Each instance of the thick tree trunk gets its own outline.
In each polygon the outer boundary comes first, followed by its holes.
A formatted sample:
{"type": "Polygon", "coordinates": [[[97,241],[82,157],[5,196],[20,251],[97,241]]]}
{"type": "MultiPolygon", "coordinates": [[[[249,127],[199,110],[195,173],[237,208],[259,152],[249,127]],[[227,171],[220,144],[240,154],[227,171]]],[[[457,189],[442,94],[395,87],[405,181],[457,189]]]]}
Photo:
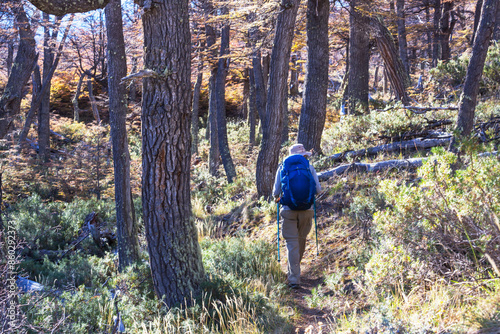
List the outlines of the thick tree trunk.
{"type": "Polygon", "coordinates": [[[197,292],[204,277],[201,253],[197,238],[197,230],[191,217],[190,192],[190,127],[191,116],[190,51],[189,8],[187,0],[164,0],[154,2],[151,9],[145,11],[142,17],[144,33],[144,67],[155,71],[157,76],[143,79],[143,105],[142,118],[143,151],[142,164],[143,175],[142,190],[143,212],[152,276],[156,294],[169,307],[179,304],[197,292]]]}
{"type": "Polygon", "coordinates": [[[227,57],[229,53],[230,31],[230,25],[225,23],[222,28],[219,58],[215,85],[216,97],[217,118],[218,136],[219,148],[222,161],[225,170],[228,183],[232,183],[236,177],[236,172],[234,164],[231,157],[227,135],[227,128],[226,111],[225,90],[226,78],[229,66],[230,59],[227,57]]]}
{"type": "Polygon", "coordinates": [[[460,97],[459,108],[456,130],[460,136],[468,136],[471,132],[473,127],[477,97],[478,92],[485,61],[491,37],[495,27],[496,19],[500,6],[498,0],[484,0],[481,12],[481,17],[474,42],[472,53],[467,70],[463,91],[460,97]]]}
{"type": "Polygon", "coordinates": [[[277,20],[275,37],[271,57],[269,81],[269,86],[267,96],[266,114],[264,119],[263,136],[257,162],[256,175],[256,180],[258,195],[267,197],[271,196],[274,178],[278,165],[278,161],[284,124],[284,118],[287,108],[287,80],[289,69],[289,62],[296,18],[298,9],[300,4],[300,0],[282,0],[281,5],[282,9],[279,14],[277,20]]]}
{"type": "Polygon", "coordinates": [[[11,38],[8,43],[8,46],[6,62],[7,76],[11,76],[10,75],[12,68],[14,53],[14,42],[11,38]]]}
{"type": "Polygon", "coordinates": [[[105,8],[107,38],[108,72],[108,85],[111,137],[112,141],[115,185],[115,198],[119,264],[119,270],[122,271],[128,266],[139,260],[139,251],[138,230],[136,222],[130,180],[130,158],[126,125],[127,103],[127,88],[120,80],[127,75],[127,67],[123,30],[121,0],[111,0],[105,8]]]}
{"type": "Polygon", "coordinates": [[[403,65],[405,69],[408,74],[410,73],[410,69],[409,65],[408,56],[407,37],[406,32],[405,9],[405,0],[396,0],[397,21],[398,39],[399,51],[399,55],[402,61],[403,65]]]}
{"type": "Polygon", "coordinates": [[[475,8],[474,18],[473,31],[472,37],[470,43],[471,46],[473,46],[477,30],[481,16],[481,10],[483,2],[483,0],[477,0],[477,2],[475,8]]]}
{"type": "Polygon", "coordinates": [[[35,33],[31,28],[28,18],[21,4],[17,4],[12,8],[15,15],[15,21],[18,28],[20,40],[16,57],[6,86],[0,99],[0,139],[5,137],[15,115],[19,114],[21,101],[23,94],[23,89],[29,79],[37,60],[38,56],[36,49],[36,43],[34,37],[35,33]]]}
{"type": "Polygon", "coordinates": [[[360,114],[368,112],[369,69],[369,60],[370,56],[369,45],[369,36],[367,28],[368,18],[362,13],[368,9],[366,2],[358,0],[353,0],[351,3],[350,17],[349,22],[350,26],[349,47],[349,64],[357,64],[354,66],[350,66],[348,74],[348,85],[347,90],[348,114],[360,114]]]}
{"type": "Polygon", "coordinates": [[[326,113],[328,82],[329,53],[328,36],[329,0],[309,0],[307,4],[307,41],[308,55],[306,69],[306,75],[298,133],[298,142],[303,144],[306,150],[314,149],[317,152],[321,152],[321,139],[326,117],[326,113]]]}

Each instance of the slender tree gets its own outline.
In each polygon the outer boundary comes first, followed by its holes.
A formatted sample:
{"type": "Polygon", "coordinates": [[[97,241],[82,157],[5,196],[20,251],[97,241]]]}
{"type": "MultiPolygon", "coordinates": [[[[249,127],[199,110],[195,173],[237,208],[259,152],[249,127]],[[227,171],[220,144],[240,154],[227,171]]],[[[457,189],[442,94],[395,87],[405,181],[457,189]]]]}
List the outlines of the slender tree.
{"type": "Polygon", "coordinates": [[[307,150],[313,149],[317,152],[321,152],[321,139],[326,117],[328,78],[329,55],[328,32],[329,4],[329,0],[309,0],[307,3],[307,43],[308,55],[306,67],[306,77],[304,87],[303,99],[298,132],[298,142],[303,144],[307,150]]]}
{"type": "Polygon", "coordinates": [[[456,132],[461,136],[469,136],[473,127],[478,92],[484,66],[490,41],[496,24],[497,12],[500,11],[500,5],[498,0],[483,0],[481,11],[480,20],[475,38],[469,63],[465,79],[463,91],[460,98],[458,115],[456,127],[456,132]]]}
{"type": "Polygon", "coordinates": [[[397,24],[398,36],[399,54],[406,72],[409,74],[410,70],[408,58],[408,53],[407,40],[406,29],[405,0],[397,0],[396,2],[397,24]]]}
{"type": "Polygon", "coordinates": [[[289,64],[296,17],[300,2],[300,0],[282,0],[280,12],[277,19],[275,35],[270,64],[269,82],[267,96],[266,114],[263,120],[263,136],[257,162],[256,180],[258,195],[267,197],[271,196],[274,177],[278,166],[278,161],[285,115],[287,108],[287,82],[289,70],[289,64]]]}
{"type": "Polygon", "coordinates": [[[105,8],[107,40],[108,74],[108,84],[110,123],[113,153],[115,191],[115,202],[117,222],[117,230],[119,265],[119,270],[123,271],[127,266],[139,260],[139,253],[138,230],[136,222],[130,180],[130,158],[126,125],[127,101],[127,88],[120,80],[127,75],[127,69],[123,29],[121,2],[117,0],[111,0],[105,8]]]}
{"type": "MultiPolygon", "coordinates": [[[[219,149],[223,165],[225,170],[228,183],[232,183],[236,177],[236,172],[234,164],[231,157],[228,141],[227,134],[226,107],[225,92],[226,78],[229,66],[230,58],[228,57],[229,53],[230,31],[230,25],[226,20],[221,30],[221,35],[220,50],[215,83],[217,118],[218,136],[219,149]]],[[[227,14],[227,8],[223,8],[222,13],[227,14]]]]}

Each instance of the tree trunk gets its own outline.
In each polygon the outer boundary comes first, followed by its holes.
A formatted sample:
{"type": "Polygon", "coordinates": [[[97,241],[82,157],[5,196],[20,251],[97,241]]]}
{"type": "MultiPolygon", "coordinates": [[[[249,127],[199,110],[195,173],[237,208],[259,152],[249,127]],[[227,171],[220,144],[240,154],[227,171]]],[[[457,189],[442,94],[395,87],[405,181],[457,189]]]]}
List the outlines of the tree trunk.
{"type": "Polygon", "coordinates": [[[350,27],[349,46],[349,64],[357,64],[354,66],[350,66],[348,74],[347,98],[348,104],[348,114],[360,114],[368,112],[369,69],[369,60],[370,56],[369,45],[369,35],[367,29],[367,24],[368,18],[361,13],[368,9],[367,4],[359,0],[352,0],[349,23],[350,27]]]}
{"type": "Polygon", "coordinates": [[[470,135],[473,127],[477,97],[478,92],[485,61],[491,37],[495,27],[496,19],[500,6],[498,0],[484,0],[481,10],[481,17],[477,31],[465,79],[464,88],[460,98],[458,116],[456,130],[461,137],[470,135]]]}
{"type": "Polygon", "coordinates": [[[256,101],[256,92],[254,74],[253,70],[249,70],[249,75],[250,88],[248,105],[249,114],[248,112],[249,135],[249,144],[253,147],[256,143],[256,118],[257,114],[256,101]]]}
{"type": "Polygon", "coordinates": [[[8,43],[8,48],[6,62],[7,71],[7,75],[9,78],[12,68],[12,66],[14,54],[14,42],[11,38],[8,43]]]}
{"type": "Polygon", "coordinates": [[[328,36],[329,0],[308,0],[307,7],[307,41],[308,55],[306,69],[306,74],[301,112],[298,133],[298,142],[303,144],[306,150],[314,149],[317,152],[321,152],[321,139],[326,117],[326,113],[328,82],[329,53],[328,36]]]}
{"type": "Polygon", "coordinates": [[[379,18],[374,17],[370,19],[370,24],[376,36],[377,46],[381,55],[384,60],[386,70],[393,89],[394,89],[397,99],[403,102],[405,105],[409,103],[409,97],[406,89],[410,86],[410,81],[408,73],[404,67],[391,34],[389,30],[382,23],[379,18]]]}
{"type": "Polygon", "coordinates": [[[442,13],[439,25],[440,32],[441,38],[440,36],[441,48],[441,60],[447,61],[451,58],[450,41],[450,37],[455,25],[456,20],[452,12],[453,6],[453,2],[449,1],[447,2],[443,2],[442,7],[442,13]]]}
{"type": "Polygon", "coordinates": [[[282,9],[278,15],[275,35],[271,58],[266,110],[263,129],[263,136],[257,162],[256,175],[256,180],[258,195],[263,196],[267,198],[271,195],[275,173],[278,166],[278,161],[281,143],[281,138],[284,125],[284,117],[287,107],[287,78],[289,70],[289,62],[296,18],[298,9],[300,4],[300,0],[282,0],[281,5],[282,9]]]}
{"type": "Polygon", "coordinates": [[[20,40],[16,57],[6,86],[0,99],[0,139],[4,138],[8,131],[15,115],[19,114],[21,101],[23,94],[23,89],[29,79],[37,60],[38,56],[36,49],[36,43],[34,37],[35,33],[31,28],[28,18],[21,4],[16,4],[13,8],[16,24],[18,28],[20,40]]]}
{"type": "Polygon", "coordinates": [[[471,46],[473,46],[477,30],[481,16],[481,9],[483,2],[483,0],[477,0],[477,2],[475,8],[474,21],[473,28],[473,32],[472,37],[470,43],[471,46]]]}
{"type": "Polygon", "coordinates": [[[93,93],[93,89],[92,78],[89,71],[88,71],[87,76],[87,86],[89,94],[89,98],[93,115],[98,125],[100,125],[101,121],[95,97],[93,93]]]}
{"type": "MultiPolygon", "coordinates": [[[[129,89],[128,99],[132,102],[136,102],[137,98],[137,84],[134,79],[130,84],[129,89]]],[[[132,59],[132,64],[131,73],[135,73],[137,72],[138,62],[138,58],[137,56],[133,56],[132,59]]]]}
{"type": "Polygon", "coordinates": [[[434,31],[433,40],[432,64],[432,67],[436,67],[438,62],[438,59],[440,59],[440,39],[441,41],[440,34],[439,23],[441,15],[441,0],[434,0],[433,30],[434,31]]]}
{"type": "Polygon", "coordinates": [[[84,79],[86,75],[85,72],[82,72],[79,79],[75,93],[75,94],[72,100],[73,107],[73,111],[74,115],[73,114],[74,120],[75,122],[79,122],[79,116],[80,110],[78,104],[78,100],[81,93],[81,89],[83,82],[84,79]]]}
{"type": "Polygon", "coordinates": [[[197,230],[191,217],[190,190],[190,125],[191,116],[190,51],[189,8],[187,0],[163,0],[154,2],[151,9],[145,11],[142,17],[144,34],[144,68],[156,70],[157,76],[143,79],[143,103],[142,118],[143,151],[142,162],[143,178],[142,187],[143,212],[152,276],[156,294],[169,307],[179,304],[199,291],[200,284],[205,278],[197,236],[197,230]]]}
{"type": "Polygon", "coordinates": [[[408,58],[407,35],[406,34],[405,8],[405,0],[396,0],[397,22],[398,38],[399,50],[399,54],[403,64],[403,66],[408,74],[410,73],[410,70],[408,58]]]}
{"type": "MultiPolygon", "coordinates": [[[[49,157],[50,143],[50,92],[51,82],[49,79],[47,89],[43,95],[40,107],[38,111],[38,143],[39,149],[38,154],[42,161],[47,161],[49,157]]],[[[51,24],[49,15],[43,12],[43,18],[45,26],[44,29],[44,49],[43,72],[43,81],[47,78],[54,61],[54,51],[50,45],[51,41],[55,41],[58,33],[58,27],[60,20],[56,20],[56,25],[51,35],[50,23],[51,24]]]]}
{"type": "Polygon", "coordinates": [[[291,97],[296,97],[299,95],[298,82],[298,69],[297,58],[297,54],[293,54],[291,57],[291,63],[292,65],[290,73],[290,82],[289,93],[291,97]]]}
{"type": "Polygon", "coordinates": [[[192,142],[191,153],[196,155],[198,154],[199,120],[199,110],[201,89],[203,77],[203,58],[200,50],[200,55],[199,59],[197,80],[196,81],[193,92],[192,113],[192,124],[191,128],[192,142]]]}
{"type": "Polygon", "coordinates": [[[121,0],[111,0],[105,8],[107,39],[109,109],[110,125],[113,153],[117,230],[119,265],[119,270],[123,271],[126,267],[140,260],[139,253],[138,229],[136,222],[130,180],[130,158],[126,125],[127,103],[127,88],[120,80],[127,75],[127,67],[123,30],[121,0]]]}
{"type": "MultiPolygon", "coordinates": [[[[218,136],[219,148],[222,161],[225,170],[228,183],[232,183],[236,177],[236,172],[234,164],[231,157],[228,141],[227,134],[226,104],[225,97],[225,90],[226,78],[229,66],[230,59],[227,57],[229,53],[230,31],[230,25],[226,23],[222,26],[221,37],[220,50],[215,84],[216,98],[218,136]]],[[[225,9],[223,14],[227,14],[225,9]]]]}
{"type": "Polygon", "coordinates": [[[250,71],[248,67],[245,67],[243,71],[243,89],[242,96],[243,94],[241,109],[240,107],[240,112],[239,114],[242,119],[247,119],[248,115],[248,103],[250,91],[250,86],[249,73],[250,71]]]}
{"type": "Polygon", "coordinates": [[[266,91],[267,87],[265,79],[261,62],[261,54],[259,50],[256,50],[252,57],[252,68],[254,81],[255,97],[255,104],[261,124],[262,131],[267,126],[264,122],[266,115],[266,110],[267,100],[266,91]]]}
{"type": "MultiPolygon", "coordinates": [[[[205,26],[206,41],[209,61],[209,66],[211,74],[209,80],[208,88],[209,92],[209,104],[207,128],[207,139],[209,139],[210,146],[209,153],[209,173],[214,176],[217,175],[220,164],[220,155],[218,135],[217,116],[216,91],[215,87],[217,71],[216,50],[215,46],[216,40],[216,32],[214,27],[208,22],[205,26]]],[[[203,7],[206,19],[208,21],[213,13],[214,9],[210,1],[211,0],[204,0],[203,7]]]]}

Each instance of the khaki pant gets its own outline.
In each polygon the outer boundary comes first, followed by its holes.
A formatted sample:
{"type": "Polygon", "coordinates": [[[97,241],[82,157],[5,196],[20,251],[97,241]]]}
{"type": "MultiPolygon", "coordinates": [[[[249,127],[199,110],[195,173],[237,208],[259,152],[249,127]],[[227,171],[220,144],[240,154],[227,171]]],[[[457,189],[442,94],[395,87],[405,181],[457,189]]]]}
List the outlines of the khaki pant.
{"type": "Polygon", "coordinates": [[[307,236],[311,229],[312,225],[312,220],[314,216],[314,210],[308,210],[303,211],[285,210],[281,209],[280,212],[282,219],[282,235],[286,242],[288,262],[288,280],[289,284],[300,284],[300,263],[305,250],[307,236]]]}

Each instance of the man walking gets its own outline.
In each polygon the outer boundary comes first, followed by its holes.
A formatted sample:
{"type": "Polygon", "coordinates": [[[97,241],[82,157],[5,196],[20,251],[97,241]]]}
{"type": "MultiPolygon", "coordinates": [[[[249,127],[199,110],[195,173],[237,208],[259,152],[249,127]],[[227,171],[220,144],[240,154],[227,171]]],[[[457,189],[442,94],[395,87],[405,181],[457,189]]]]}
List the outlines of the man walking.
{"type": "Polygon", "coordinates": [[[288,284],[290,288],[295,289],[300,288],[300,265],[305,249],[307,236],[311,229],[314,212],[312,206],[314,202],[314,195],[322,190],[319,182],[317,174],[313,166],[308,162],[307,157],[312,156],[311,152],[306,151],[302,144],[295,144],[289,150],[289,155],[279,167],[276,174],[273,195],[277,202],[279,201],[282,205],[280,212],[282,227],[282,235],[286,241],[288,264],[288,284]]]}

